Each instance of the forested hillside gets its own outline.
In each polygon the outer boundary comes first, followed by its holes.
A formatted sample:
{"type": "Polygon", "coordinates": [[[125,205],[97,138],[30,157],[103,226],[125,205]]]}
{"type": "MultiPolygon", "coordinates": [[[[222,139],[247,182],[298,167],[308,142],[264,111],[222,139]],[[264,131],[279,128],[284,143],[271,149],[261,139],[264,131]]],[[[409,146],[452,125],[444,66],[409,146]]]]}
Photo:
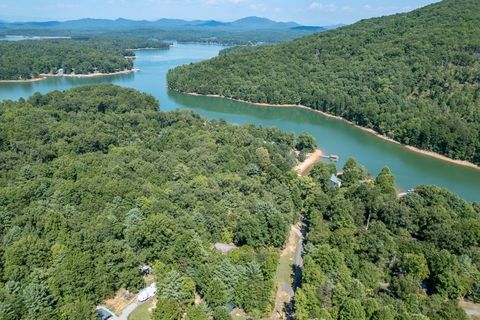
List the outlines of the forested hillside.
{"type": "Polygon", "coordinates": [[[343,167],[342,189],[331,188],[329,178],[337,171],[333,164],[320,164],[313,169],[310,177],[299,178],[291,169],[295,163],[294,149],[303,156],[315,146],[311,137],[304,133],[296,139],[293,134],[252,126],[233,126],[221,121],[208,121],[189,111],[158,112],[158,102],[151,96],[110,84],[35,95],[27,100],[1,102],[0,110],[0,320],[95,319],[95,306],[113,295],[118,288],[126,288],[134,292],[145,285],[138,266],[151,264],[158,287],[158,303],[153,315],[154,320],[206,319],[230,319],[226,306],[229,301],[257,320],[272,310],[275,287],[274,277],[279,259],[279,249],[284,245],[290,225],[303,216],[307,226],[307,242],[303,283],[297,293],[295,303],[297,319],[433,319],[465,320],[465,314],[457,306],[457,300],[462,297],[476,301],[480,300],[480,205],[466,202],[448,191],[433,187],[417,187],[416,192],[397,199],[394,178],[386,168],[371,182],[366,171],[352,159],[343,167]],[[225,255],[212,248],[216,242],[237,244],[238,248],[225,255]],[[201,297],[201,303],[195,304],[195,293],[201,297]]]}
{"type": "Polygon", "coordinates": [[[203,94],[217,94],[233,98],[272,104],[299,104],[340,116],[362,126],[367,127],[403,143],[439,153],[455,159],[461,159],[480,164],[480,23],[480,2],[476,0],[446,0],[409,13],[360,21],[353,25],[303,38],[278,46],[268,47],[251,52],[223,55],[206,62],[180,67],[170,72],[168,77],[170,89],[203,94]]]}
{"type": "Polygon", "coordinates": [[[23,80],[35,78],[42,74],[56,73],[61,67],[65,73],[86,74],[95,72],[110,73],[133,68],[133,62],[124,56],[134,56],[134,53],[124,50],[129,49],[147,47],[168,48],[168,44],[158,41],[152,41],[141,38],[127,38],[122,39],[118,38],[107,39],[105,38],[78,40],[44,40],[9,42],[0,40],[0,80],[23,80]]]}
{"type": "Polygon", "coordinates": [[[296,175],[288,173],[293,165],[292,151],[296,143],[293,134],[251,126],[235,126],[216,121],[210,122],[190,112],[159,113],[157,101],[149,95],[109,85],[101,85],[42,95],[37,94],[26,100],[0,102],[0,319],[95,319],[94,306],[123,286],[134,291],[144,286],[138,266],[146,263],[153,265],[159,289],[158,319],[167,319],[164,314],[174,310],[195,313],[207,311],[217,319],[226,319],[226,304],[232,302],[251,314],[262,315],[270,309],[274,293],[273,279],[278,258],[278,248],[282,246],[300,205],[299,191],[295,183],[296,175]],[[212,248],[214,242],[234,243],[243,246],[225,257],[212,248]],[[206,304],[193,307],[194,292],[201,294],[206,304]]]}
{"type": "Polygon", "coordinates": [[[458,300],[464,298],[480,302],[480,204],[469,204],[450,192],[434,186],[419,186],[412,192],[398,199],[395,188],[395,179],[388,168],[384,168],[374,180],[370,181],[364,169],[351,158],[346,164],[341,175],[343,186],[339,189],[332,189],[329,182],[331,174],[336,174],[335,165],[319,164],[304,181],[303,206],[302,212],[308,226],[302,284],[295,297],[296,320],[320,319],[359,320],[468,320],[467,316],[458,306],[458,300]]]}

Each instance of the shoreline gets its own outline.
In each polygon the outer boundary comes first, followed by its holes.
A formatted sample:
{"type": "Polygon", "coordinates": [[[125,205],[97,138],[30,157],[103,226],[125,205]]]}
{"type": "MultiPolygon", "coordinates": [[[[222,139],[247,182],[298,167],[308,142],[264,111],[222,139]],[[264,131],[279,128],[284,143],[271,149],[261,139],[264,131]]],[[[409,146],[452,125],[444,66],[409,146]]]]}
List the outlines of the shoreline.
{"type": "Polygon", "coordinates": [[[40,77],[32,79],[20,80],[0,80],[0,83],[22,83],[39,82],[44,80],[50,77],[54,77],[81,78],[90,78],[97,77],[112,76],[132,73],[140,71],[140,69],[127,69],[129,70],[124,70],[112,73],[102,73],[80,74],[66,74],[62,75],[50,74],[40,74],[40,77]]]}
{"type": "Polygon", "coordinates": [[[32,79],[20,80],[0,80],[0,83],[22,83],[37,82],[45,80],[47,78],[44,76],[40,76],[40,77],[32,79]]]}
{"type": "Polygon", "coordinates": [[[169,47],[154,48],[156,47],[137,48],[130,48],[124,49],[127,51],[140,51],[145,50],[143,51],[156,50],[168,50],[172,45],[167,46],[169,47]]]}
{"type": "Polygon", "coordinates": [[[219,98],[227,99],[233,101],[245,103],[255,106],[285,108],[299,108],[322,114],[324,116],[331,119],[341,120],[356,128],[368,133],[382,140],[399,145],[410,151],[457,165],[474,169],[480,170],[480,166],[465,160],[456,160],[435,152],[421,149],[416,147],[404,144],[384,135],[381,134],[370,128],[363,127],[356,124],[339,116],[334,115],[302,105],[292,104],[279,104],[257,103],[247,101],[238,99],[230,98],[219,95],[207,94],[209,95],[204,95],[196,93],[185,93],[192,96],[201,96],[219,98]]]}
{"type": "Polygon", "coordinates": [[[95,77],[112,76],[126,74],[137,72],[141,69],[137,69],[135,68],[133,69],[129,69],[115,72],[111,73],[105,73],[97,72],[99,73],[81,74],[65,74],[61,75],[51,74],[41,74],[41,76],[45,78],[48,77],[57,77],[78,78],[91,78],[95,77]]]}

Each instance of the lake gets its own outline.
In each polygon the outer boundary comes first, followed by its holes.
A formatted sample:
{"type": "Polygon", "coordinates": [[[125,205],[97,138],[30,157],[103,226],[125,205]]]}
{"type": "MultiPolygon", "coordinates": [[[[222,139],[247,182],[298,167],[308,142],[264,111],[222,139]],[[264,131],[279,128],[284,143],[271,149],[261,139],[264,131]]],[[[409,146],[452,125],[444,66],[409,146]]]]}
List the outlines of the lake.
{"type": "Polygon", "coordinates": [[[223,47],[214,45],[186,44],[177,44],[169,50],[147,51],[137,51],[135,67],[140,69],[138,73],[97,78],[49,78],[43,81],[27,83],[0,83],[0,99],[12,99],[25,98],[37,91],[44,93],[55,90],[64,90],[75,86],[108,82],[123,86],[130,87],[152,94],[159,99],[163,111],[178,109],[191,109],[210,119],[225,119],[228,123],[241,124],[254,124],[271,127],[275,127],[298,134],[304,131],[308,132],[316,138],[320,149],[328,153],[340,155],[339,168],[350,157],[354,157],[375,176],[385,164],[392,170],[397,179],[397,183],[401,189],[405,190],[420,184],[435,184],[446,188],[459,194],[466,199],[473,201],[480,201],[480,170],[452,164],[410,151],[399,145],[381,140],[342,121],[328,118],[318,113],[298,108],[283,108],[261,107],[219,98],[190,96],[172,92],[167,89],[166,78],[167,71],[175,66],[203,60],[216,56],[223,47]]]}

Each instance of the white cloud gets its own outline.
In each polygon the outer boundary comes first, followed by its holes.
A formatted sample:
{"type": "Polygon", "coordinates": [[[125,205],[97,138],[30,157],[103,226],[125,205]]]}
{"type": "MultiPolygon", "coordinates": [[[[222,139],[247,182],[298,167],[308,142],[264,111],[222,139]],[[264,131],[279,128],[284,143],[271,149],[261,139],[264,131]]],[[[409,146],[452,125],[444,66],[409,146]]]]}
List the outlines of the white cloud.
{"type": "Polygon", "coordinates": [[[327,12],[331,12],[336,11],[337,7],[334,3],[325,4],[317,2],[312,2],[309,7],[310,9],[314,10],[318,10],[327,12]]]}
{"type": "Polygon", "coordinates": [[[204,0],[204,4],[208,6],[216,6],[223,5],[227,4],[238,5],[244,4],[249,2],[249,0],[204,0]]]}
{"type": "Polygon", "coordinates": [[[262,4],[250,4],[249,6],[249,10],[250,9],[254,11],[256,11],[265,12],[267,10],[266,6],[262,4]]]}

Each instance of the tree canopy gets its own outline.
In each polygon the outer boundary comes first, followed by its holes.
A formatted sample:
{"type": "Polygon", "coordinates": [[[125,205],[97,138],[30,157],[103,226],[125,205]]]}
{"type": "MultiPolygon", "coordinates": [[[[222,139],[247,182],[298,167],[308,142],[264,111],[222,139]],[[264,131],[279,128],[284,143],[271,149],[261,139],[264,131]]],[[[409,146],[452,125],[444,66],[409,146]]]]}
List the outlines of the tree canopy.
{"type": "Polygon", "coordinates": [[[123,38],[108,38],[99,37],[71,40],[28,40],[15,42],[5,41],[0,41],[0,80],[26,80],[38,77],[41,74],[55,74],[62,68],[65,74],[88,74],[96,72],[110,73],[133,68],[133,61],[125,57],[134,57],[134,53],[125,49],[152,47],[164,49],[170,47],[167,43],[140,38],[127,37],[123,38]]]}
{"type": "Polygon", "coordinates": [[[169,87],[174,90],[204,94],[216,94],[232,98],[256,102],[276,104],[299,104],[339,116],[406,144],[442,154],[455,159],[461,159],[480,164],[480,85],[478,74],[480,63],[480,2],[476,0],[445,0],[409,13],[365,20],[349,26],[301,38],[284,44],[249,50],[237,50],[205,62],[178,67],[168,74],[169,87]]]}
{"type": "Polygon", "coordinates": [[[0,102],[0,318],[8,320],[31,319],[95,319],[95,306],[113,295],[120,287],[135,292],[145,285],[139,266],[152,265],[158,293],[158,303],[152,319],[228,319],[227,303],[238,307],[254,318],[268,317],[274,305],[276,268],[291,225],[303,217],[307,231],[302,282],[295,296],[296,319],[465,319],[465,313],[456,305],[460,297],[479,302],[480,264],[480,205],[469,203],[446,190],[433,186],[418,186],[413,193],[397,198],[394,176],[386,167],[374,179],[353,159],[347,162],[340,177],[344,182],[341,188],[331,188],[329,178],[338,171],[334,164],[319,163],[308,177],[299,177],[291,170],[297,162],[296,152],[315,143],[307,134],[297,137],[274,128],[229,125],[223,121],[209,121],[189,111],[160,112],[156,98],[136,91],[111,85],[98,85],[34,95],[27,100],[0,102]],[[237,247],[225,255],[213,248],[218,243],[234,243],[237,247]]]}
{"type": "MultiPolygon", "coordinates": [[[[414,192],[400,197],[396,197],[394,178],[389,169],[384,167],[375,179],[365,179],[360,175],[350,175],[348,183],[339,188],[331,188],[323,172],[332,172],[332,165],[321,163],[312,170],[311,177],[304,178],[303,200],[302,211],[308,229],[306,241],[302,284],[295,297],[296,320],[313,319],[422,319],[441,320],[468,319],[465,313],[458,306],[458,300],[462,298],[478,301],[478,284],[480,280],[479,239],[480,210],[477,205],[466,202],[454,194],[434,186],[417,186],[414,192]]],[[[358,172],[363,171],[353,159],[347,162],[343,171],[358,172]]]]}
{"type": "Polygon", "coordinates": [[[211,314],[225,315],[226,302],[231,302],[249,312],[263,314],[270,310],[274,291],[273,279],[279,248],[284,244],[290,225],[295,219],[298,203],[294,193],[296,176],[289,173],[294,163],[292,151],[297,142],[293,134],[251,126],[233,126],[221,121],[208,121],[191,112],[160,112],[155,98],[139,92],[110,85],[99,85],[46,94],[36,94],[27,100],[0,102],[0,282],[0,319],[66,319],[77,314],[76,320],[91,317],[94,306],[124,287],[134,292],[144,286],[139,266],[150,263],[153,267],[162,304],[156,313],[157,318],[174,318],[190,310],[192,318],[206,310],[192,307],[195,292],[202,296],[211,314]],[[225,256],[213,249],[214,242],[235,243],[242,247],[225,256]],[[256,154],[262,149],[262,158],[256,154]]]}

